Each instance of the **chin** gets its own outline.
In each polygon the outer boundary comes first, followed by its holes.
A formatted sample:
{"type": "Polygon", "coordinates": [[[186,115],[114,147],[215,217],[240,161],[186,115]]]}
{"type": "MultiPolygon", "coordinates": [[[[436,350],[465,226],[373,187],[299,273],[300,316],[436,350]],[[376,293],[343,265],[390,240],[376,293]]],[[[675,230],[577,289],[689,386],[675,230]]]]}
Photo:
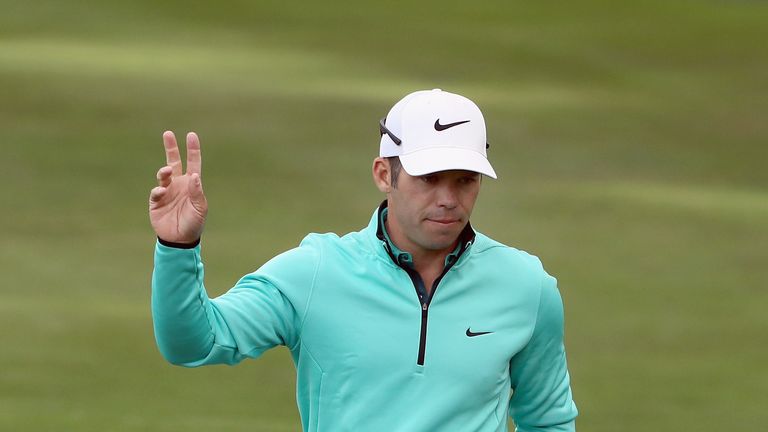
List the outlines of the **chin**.
{"type": "Polygon", "coordinates": [[[458,237],[458,233],[449,233],[451,234],[435,235],[431,236],[425,244],[427,249],[432,250],[442,250],[453,247],[458,237]]]}

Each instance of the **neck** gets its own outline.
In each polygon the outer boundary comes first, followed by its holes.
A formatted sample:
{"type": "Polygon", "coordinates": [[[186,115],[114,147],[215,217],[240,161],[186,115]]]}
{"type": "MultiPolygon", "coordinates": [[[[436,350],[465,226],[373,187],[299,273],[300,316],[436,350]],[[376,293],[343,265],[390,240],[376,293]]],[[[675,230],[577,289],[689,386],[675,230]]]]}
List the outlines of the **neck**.
{"type": "Polygon", "coordinates": [[[438,254],[433,254],[419,258],[414,255],[414,269],[418,272],[425,284],[427,291],[431,293],[432,286],[435,279],[444,271],[445,265],[445,259],[449,252],[446,252],[438,254]]]}
{"type": "Polygon", "coordinates": [[[455,242],[452,246],[444,250],[418,250],[413,252],[409,251],[413,258],[415,268],[420,271],[423,269],[432,268],[432,267],[441,269],[444,268],[446,257],[455,249],[456,245],[455,242]]]}

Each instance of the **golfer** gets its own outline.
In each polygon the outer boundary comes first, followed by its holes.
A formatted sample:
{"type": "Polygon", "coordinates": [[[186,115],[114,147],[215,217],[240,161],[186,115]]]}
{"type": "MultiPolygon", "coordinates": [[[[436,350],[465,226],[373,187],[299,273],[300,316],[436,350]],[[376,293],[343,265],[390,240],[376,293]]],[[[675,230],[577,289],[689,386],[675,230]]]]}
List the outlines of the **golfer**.
{"type": "Polygon", "coordinates": [[[158,186],[149,195],[149,215],[157,237],[152,285],[152,310],[156,340],[162,355],[172,364],[193,367],[210,364],[235,364],[247,358],[256,358],[272,347],[284,344],[290,351],[297,373],[297,402],[304,431],[340,432],[345,431],[507,431],[507,414],[512,417],[519,431],[573,431],[577,411],[572,399],[563,341],[563,307],[555,279],[546,273],[537,257],[495,241],[475,230],[469,221],[484,177],[497,178],[488,160],[485,121],[479,108],[465,97],[436,89],[411,93],[395,104],[380,124],[380,154],[372,163],[373,182],[386,199],[375,209],[366,228],[340,237],[334,234],[309,234],[296,248],[280,254],[240,280],[226,294],[212,299],[206,294],[200,241],[208,206],[202,189],[200,143],[194,132],[187,135],[187,169],[185,174],[173,132],[163,134],[168,165],[157,171],[158,186]]]}

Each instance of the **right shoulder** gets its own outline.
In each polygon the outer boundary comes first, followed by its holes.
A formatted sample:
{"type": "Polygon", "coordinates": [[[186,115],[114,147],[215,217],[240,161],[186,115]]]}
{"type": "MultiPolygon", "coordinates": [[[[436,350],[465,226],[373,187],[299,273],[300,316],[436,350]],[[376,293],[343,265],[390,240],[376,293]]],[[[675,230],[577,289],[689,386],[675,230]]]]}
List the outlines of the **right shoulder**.
{"type": "Polygon", "coordinates": [[[342,239],[337,235],[333,233],[320,234],[316,233],[309,233],[300,243],[297,247],[286,251],[272,258],[250,275],[270,276],[281,275],[283,279],[288,275],[297,282],[301,281],[305,285],[313,280],[324,257],[334,250],[341,248],[342,239]]]}
{"type": "Polygon", "coordinates": [[[294,273],[298,277],[305,279],[314,273],[321,260],[324,247],[324,243],[328,243],[327,235],[311,233],[304,238],[297,247],[286,251],[277,255],[265,263],[257,270],[251,274],[260,274],[264,275],[294,273]]]}
{"type": "Polygon", "coordinates": [[[258,268],[242,277],[233,289],[238,290],[248,290],[253,289],[266,292],[270,291],[275,295],[288,299],[298,313],[303,315],[310,301],[316,282],[319,267],[322,261],[324,241],[315,234],[310,234],[303,239],[299,246],[276,255],[258,268]]]}

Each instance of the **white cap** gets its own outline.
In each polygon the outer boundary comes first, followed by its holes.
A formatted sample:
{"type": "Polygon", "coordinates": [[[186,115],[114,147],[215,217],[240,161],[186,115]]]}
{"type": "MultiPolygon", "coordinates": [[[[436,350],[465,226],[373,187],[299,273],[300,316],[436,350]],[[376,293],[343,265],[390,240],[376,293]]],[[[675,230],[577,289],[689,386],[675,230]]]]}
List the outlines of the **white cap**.
{"type": "Polygon", "coordinates": [[[493,178],[497,177],[487,158],[486,150],[487,146],[485,122],[480,109],[470,100],[460,95],[435,89],[414,92],[407,95],[393,106],[389,112],[381,129],[380,156],[385,157],[399,156],[403,169],[412,176],[418,176],[446,170],[466,170],[480,173],[493,178]]]}

